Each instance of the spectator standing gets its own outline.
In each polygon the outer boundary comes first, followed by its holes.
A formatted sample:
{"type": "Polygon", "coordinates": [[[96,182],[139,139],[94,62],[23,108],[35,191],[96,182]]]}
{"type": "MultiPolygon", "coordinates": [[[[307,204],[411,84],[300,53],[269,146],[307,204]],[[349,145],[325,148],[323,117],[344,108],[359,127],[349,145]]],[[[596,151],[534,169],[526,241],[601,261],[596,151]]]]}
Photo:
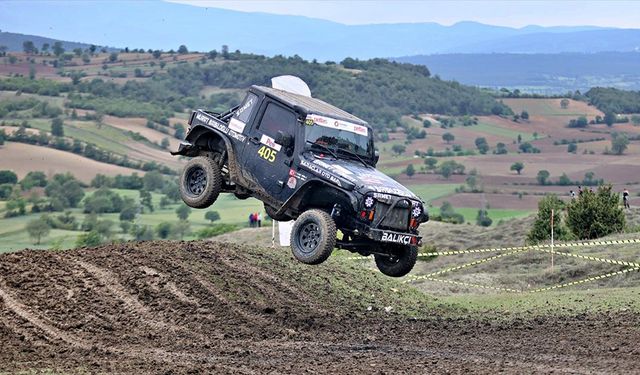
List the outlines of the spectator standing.
{"type": "Polygon", "coordinates": [[[629,192],[627,188],[626,187],[623,191],[623,200],[624,206],[627,210],[628,209],[630,208],[629,199],[629,192]]]}

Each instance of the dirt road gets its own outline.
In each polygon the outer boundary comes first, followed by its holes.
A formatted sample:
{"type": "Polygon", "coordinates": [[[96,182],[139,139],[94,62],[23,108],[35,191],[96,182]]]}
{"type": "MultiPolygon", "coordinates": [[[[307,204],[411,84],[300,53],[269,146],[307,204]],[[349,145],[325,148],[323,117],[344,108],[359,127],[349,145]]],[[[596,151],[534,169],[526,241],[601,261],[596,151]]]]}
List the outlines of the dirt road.
{"type": "MultiPolygon", "coordinates": [[[[49,369],[73,372],[172,373],[304,373],[424,373],[428,372],[523,373],[553,372],[584,373],[640,373],[640,316],[631,313],[497,322],[488,318],[440,318],[426,306],[422,319],[407,319],[400,315],[362,309],[351,295],[344,294],[349,282],[339,270],[329,266],[286,269],[289,255],[260,256],[260,250],[220,243],[150,242],[60,252],[26,251],[0,255],[0,373],[34,369],[49,369]],[[311,277],[324,287],[312,286],[303,281],[311,277]]],[[[369,293],[367,285],[353,287],[364,295],[369,293]]]]}

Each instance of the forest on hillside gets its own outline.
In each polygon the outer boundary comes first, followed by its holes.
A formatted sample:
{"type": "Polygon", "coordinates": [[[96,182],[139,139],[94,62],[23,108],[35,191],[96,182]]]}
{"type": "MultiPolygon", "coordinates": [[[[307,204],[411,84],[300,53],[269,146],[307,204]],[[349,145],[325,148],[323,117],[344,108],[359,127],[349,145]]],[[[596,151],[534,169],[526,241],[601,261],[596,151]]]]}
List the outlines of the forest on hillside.
{"type": "Polygon", "coordinates": [[[237,52],[223,55],[202,55],[202,59],[193,63],[180,62],[161,73],[155,74],[145,80],[130,80],[123,84],[117,84],[100,79],[84,80],[82,71],[69,72],[72,83],[61,83],[48,80],[13,77],[0,81],[0,90],[14,90],[55,96],[66,91],[69,99],[67,106],[71,108],[90,109],[106,114],[123,117],[145,117],[159,122],[163,118],[170,117],[172,112],[182,112],[200,107],[217,110],[236,104],[240,99],[236,93],[217,93],[205,98],[200,92],[205,86],[244,89],[253,84],[270,85],[270,77],[287,74],[299,76],[308,83],[314,96],[340,107],[368,121],[377,129],[399,126],[401,116],[409,114],[430,113],[457,115],[510,114],[510,109],[497,101],[490,95],[475,88],[431,77],[427,67],[391,62],[383,59],[363,60],[345,59],[342,64],[309,62],[299,57],[268,57],[237,52]]]}
{"type": "Polygon", "coordinates": [[[628,91],[611,88],[595,87],[586,92],[585,95],[589,100],[589,102],[605,113],[629,114],[630,113],[640,113],[640,91],[628,91]]]}

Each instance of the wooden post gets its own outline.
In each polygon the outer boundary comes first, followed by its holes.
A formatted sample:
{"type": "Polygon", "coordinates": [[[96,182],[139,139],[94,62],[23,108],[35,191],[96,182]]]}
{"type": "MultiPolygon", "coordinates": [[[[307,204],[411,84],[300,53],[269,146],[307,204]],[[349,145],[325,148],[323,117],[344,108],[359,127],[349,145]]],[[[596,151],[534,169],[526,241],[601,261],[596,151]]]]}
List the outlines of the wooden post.
{"type": "Polygon", "coordinates": [[[552,209],[551,212],[551,270],[553,273],[554,267],[554,209],[552,209]]]}

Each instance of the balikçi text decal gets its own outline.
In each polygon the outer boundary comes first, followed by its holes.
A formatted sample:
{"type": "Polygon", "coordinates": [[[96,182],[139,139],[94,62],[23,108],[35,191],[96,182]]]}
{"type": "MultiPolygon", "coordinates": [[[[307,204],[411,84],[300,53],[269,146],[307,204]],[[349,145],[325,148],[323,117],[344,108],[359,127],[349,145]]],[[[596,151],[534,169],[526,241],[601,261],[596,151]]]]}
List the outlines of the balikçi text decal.
{"type": "Polygon", "coordinates": [[[402,244],[407,245],[411,243],[411,240],[412,236],[408,235],[401,234],[395,233],[391,233],[383,232],[382,235],[381,241],[385,242],[389,242],[402,244]]]}

